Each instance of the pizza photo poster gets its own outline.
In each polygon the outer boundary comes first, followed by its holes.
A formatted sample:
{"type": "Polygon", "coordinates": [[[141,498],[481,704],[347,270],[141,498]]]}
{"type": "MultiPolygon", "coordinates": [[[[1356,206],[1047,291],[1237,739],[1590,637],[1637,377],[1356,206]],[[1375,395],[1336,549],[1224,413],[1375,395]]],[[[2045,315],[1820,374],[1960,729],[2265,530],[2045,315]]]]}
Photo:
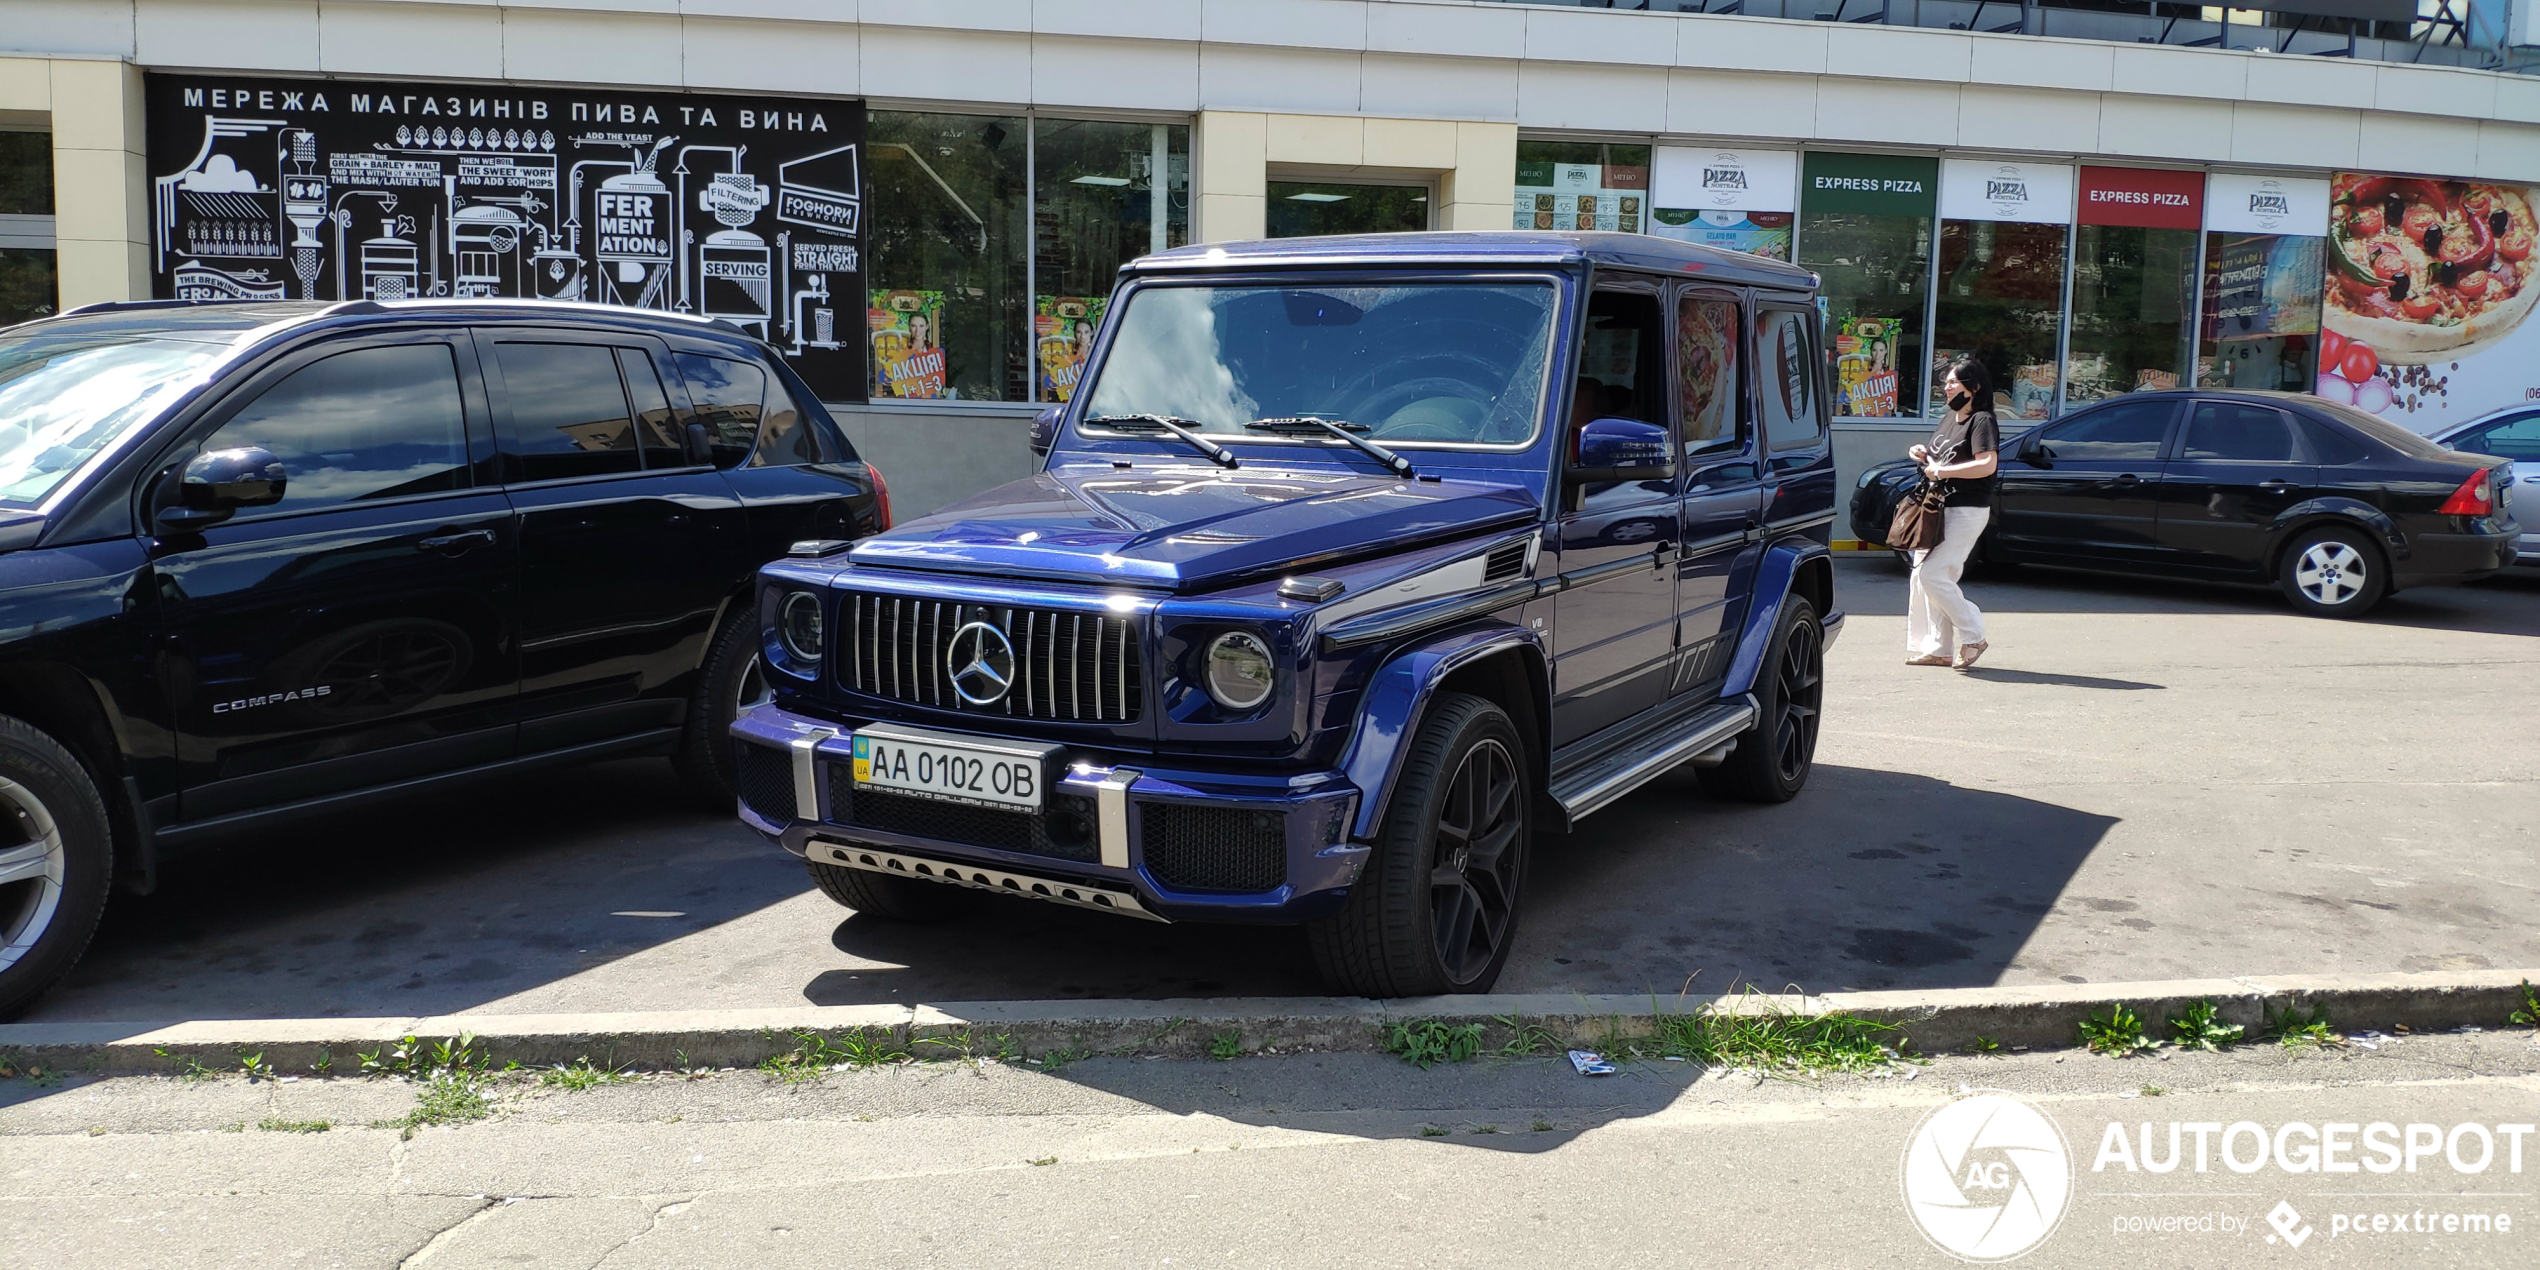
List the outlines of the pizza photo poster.
{"type": "Polygon", "coordinates": [[[356,79],[328,80],[150,74],[144,80],[155,296],[160,298],[358,300],[503,297],[610,303],[722,319],[772,343],[823,400],[863,399],[865,344],[851,323],[862,285],[862,102],[740,95],[670,94],[356,79]]]}
{"type": "Polygon", "coordinates": [[[2533,186],[2364,173],[2337,173],[2332,182],[2319,370],[2315,391],[2328,399],[2348,402],[2424,434],[2513,403],[2540,399],[2540,324],[2527,321],[2540,290],[2540,257],[2536,257],[2533,186]]]}

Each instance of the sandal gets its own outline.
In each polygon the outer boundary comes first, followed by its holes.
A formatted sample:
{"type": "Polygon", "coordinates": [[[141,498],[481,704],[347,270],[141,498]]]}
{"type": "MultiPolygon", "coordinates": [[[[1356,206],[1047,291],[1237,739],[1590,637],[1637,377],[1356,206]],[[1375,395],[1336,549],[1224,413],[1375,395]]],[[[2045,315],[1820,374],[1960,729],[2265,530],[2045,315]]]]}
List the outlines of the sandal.
{"type": "Polygon", "coordinates": [[[1937,653],[1916,656],[1909,656],[1906,660],[1906,664],[1910,666],[1947,666],[1952,664],[1951,658],[1947,654],[1937,653]]]}
{"type": "Polygon", "coordinates": [[[1953,668],[1963,671],[1970,669],[1989,647],[1989,643],[1985,641],[1961,645],[1953,668]]]}

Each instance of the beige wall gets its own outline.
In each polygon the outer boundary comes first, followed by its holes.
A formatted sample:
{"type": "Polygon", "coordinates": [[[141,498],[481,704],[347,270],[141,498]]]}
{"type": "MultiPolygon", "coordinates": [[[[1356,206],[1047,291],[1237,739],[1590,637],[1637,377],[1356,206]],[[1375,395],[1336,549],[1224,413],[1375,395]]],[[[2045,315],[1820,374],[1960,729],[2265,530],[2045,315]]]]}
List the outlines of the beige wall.
{"type": "Polygon", "coordinates": [[[1517,136],[1516,124],[1354,116],[1207,111],[1199,114],[1194,140],[1196,204],[1195,242],[1230,241],[1262,237],[1265,228],[1267,178],[1273,167],[1311,168],[1318,177],[1434,180],[1439,191],[1435,226],[1442,229],[1505,229],[1511,224],[1517,136]]]}
{"type": "Polygon", "coordinates": [[[106,300],[148,298],[149,219],[140,70],[124,63],[109,60],[0,58],[0,111],[20,120],[39,115],[51,129],[54,169],[56,246],[60,305],[65,308],[106,300]]]}

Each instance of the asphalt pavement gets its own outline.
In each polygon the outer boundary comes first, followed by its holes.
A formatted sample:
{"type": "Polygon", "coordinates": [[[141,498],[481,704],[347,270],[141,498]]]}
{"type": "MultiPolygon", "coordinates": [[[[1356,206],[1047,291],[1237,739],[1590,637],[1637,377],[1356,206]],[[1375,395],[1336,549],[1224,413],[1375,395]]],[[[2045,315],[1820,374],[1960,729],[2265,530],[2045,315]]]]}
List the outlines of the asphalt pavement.
{"type": "MultiPolygon", "coordinates": [[[[2400,594],[2362,622],[2305,619],[2268,591],[2026,570],[1969,586],[1992,619],[1993,650],[1972,675],[1902,665],[1903,572],[1883,557],[1847,557],[1838,570],[1850,630],[1831,654],[1824,738],[1813,783],[1793,804],[1763,809],[1706,801],[1688,775],[1663,779],[1601,814],[1580,834],[1540,842],[1523,929],[1500,992],[1671,993],[1755,984],[1820,991],[2540,967],[2540,726],[2540,586],[2524,580],[2400,594]]],[[[1294,931],[1139,923],[983,896],[959,922],[914,928],[848,914],[810,888],[799,866],[734,823],[686,804],[663,764],[645,760],[493,784],[466,794],[309,824],[169,863],[157,895],[119,898],[83,965],[27,1021],[414,1015],[460,1011],[553,1012],[1036,999],[1312,995],[1321,991],[1294,931]]]]}
{"type": "Polygon", "coordinates": [[[1554,1055],[1417,1068],[1383,1055],[1337,1054],[1186,1060],[1090,1059],[1056,1069],[967,1060],[845,1071],[791,1085],[754,1071],[648,1077],[573,1093],[518,1075],[493,1083],[489,1119],[400,1133],[416,1087],[384,1079],[0,1081],[0,1264],[70,1270],[213,1266],[397,1267],[1190,1266],[1954,1266],[1924,1232],[1963,1238],[1962,1207],[2006,1225],[2033,1266],[2528,1266],[2540,1262],[2540,1044],[2519,1030],[2126,1059],[2068,1053],[1946,1058],[1881,1074],[1789,1081],[1660,1061],[1588,1078],[1554,1055]],[[2009,1090],[2049,1126],[2021,1135],[1949,1134],[1936,1111],[1974,1090],[2009,1090]],[[1950,1166],[1907,1181],[1909,1148],[1950,1166]],[[2346,1171],[2295,1171],[2322,1158],[2346,1171]]]}

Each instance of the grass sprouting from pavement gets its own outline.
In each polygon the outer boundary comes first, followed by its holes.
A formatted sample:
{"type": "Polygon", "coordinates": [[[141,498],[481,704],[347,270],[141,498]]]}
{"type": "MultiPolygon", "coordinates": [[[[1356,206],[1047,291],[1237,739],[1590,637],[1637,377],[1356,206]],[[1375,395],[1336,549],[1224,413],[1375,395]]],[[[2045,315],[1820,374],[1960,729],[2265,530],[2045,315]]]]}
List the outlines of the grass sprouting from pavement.
{"type": "Polygon", "coordinates": [[[1898,1063],[1923,1061],[1910,1057],[1900,1028],[1840,1011],[1808,1013],[1786,1009],[1751,991],[1744,1008],[1722,1009],[1715,1003],[1688,1013],[1658,1013],[1650,1038],[1620,1041],[1610,1048],[1633,1057],[1680,1058],[1706,1066],[1731,1068],[1772,1076],[1814,1076],[1828,1073],[1879,1070],[1898,1063]]]}
{"type": "Polygon", "coordinates": [[[2522,1003],[2520,1008],[2511,1013],[2508,1022],[2540,1029],[2540,992],[2528,979],[2520,982],[2519,989],[2522,1003]]]}
{"type": "Polygon", "coordinates": [[[2078,1026],[2080,1038],[2091,1052],[2117,1057],[2124,1057],[2154,1051],[2161,1043],[2145,1034],[2142,1020],[2131,1008],[2121,1003],[2114,1003],[2103,1013],[2085,1018],[2078,1026]]]}
{"type": "Polygon", "coordinates": [[[265,1131],[299,1133],[305,1134],[328,1132],[334,1127],[331,1121],[323,1119],[296,1121],[277,1118],[268,1118],[259,1122],[255,1127],[265,1131]]]}
{"type": "Polygon", "coordinates": [[[1414,1022],[1396,1022],[1387,1029],[1382,1044],[1383,1050],[1426,1070],[1441,1062],[1463,1062],[1475,1057],[1481,1051],[1483,1030],[1480,1024],[1451,1025],[1437,1020],[1414,1022]]]}
{"type": "Polygon", "coordinates": [[[2345,1044],[2331,1026],[2325,1004],[2317,1005],[2306,1011],[2298,1004],[2288,1004],[2282,1011],[2268,1011],[2264,1038],[2275,1041],[2287,1050],[2336,1046],[2345,1044]]]}
{"type": "Polygon", "coordinates": [[[917,1055],[893,1034],[857,1031],[831,1035],[816,1031],[790,1031],[795,1046],[760,1062],[758,1070],[792,1085],[816,1080],[834,1071],[916,1061],[917,1055]]]}
{"type": "Polygon", "coordinates": [[[2172,1041],[2181,1050],[2223,1050],[2239,1042],[2246,1030],[2242,1025],[2221,1022],[2217,1005],[2210,999],[2201,999],[2187,1006],[2183,1013],[2170,1018],[2169,1025],[2173,1033],[2172,1041]]]}
{"type": "Polygon", "coordinates": [[[605,1067],[594,1064],[586,1055],[569,1064],[558,1064],[544,1070],[539,1074],[539,1083],[543,1087],[571,1092],[584,1092],[603,1085],[619,1083],[631,1079],[623,1066],[605,1067]]]}

